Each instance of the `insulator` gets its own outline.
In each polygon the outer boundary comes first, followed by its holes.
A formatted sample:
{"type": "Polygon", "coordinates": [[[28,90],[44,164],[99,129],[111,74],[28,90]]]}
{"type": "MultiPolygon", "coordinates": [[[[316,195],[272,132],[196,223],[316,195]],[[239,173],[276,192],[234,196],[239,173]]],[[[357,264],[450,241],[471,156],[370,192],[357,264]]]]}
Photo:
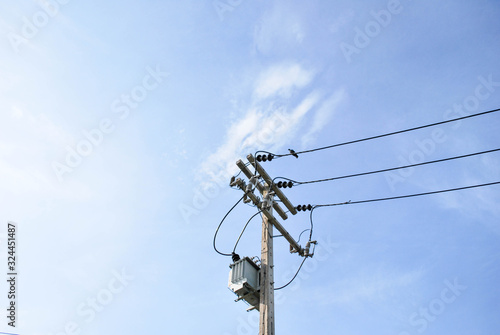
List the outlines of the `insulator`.
{"type": "Polygon", "coordinates": [[[309,256],[310,246],[311,242],[309,240],[306,244],[306,246],[304,250],[304,257],[308,257],[309,256]]]}
{"type": "Polygon", "coordinates": [[[297,206],[297,211],[301,211],[302,210],[302,206],[300,205],[297,206]]]}
{"type": "Polygon", "coordinates": [[[257,155],[256,159],[257,159],[258,162],[261,162],[262,160],[262,155],[257,155]]]}
{"type": "Polygon", "coordinates": [[[288,183],[288,188],[292,188],[293,187],[293,183],[294,182],[290,181],[288,183]]]}
{"type": "Polygon", "coordinates": [[[236,262],[240,260],[240,256],[237,254],[233,252],[232,254],[232,258],[233,262],[236,262]]]}
{"type": "Polygon", "coordinates": [[[307,207],[307,208],[310,212],[312,210],[312,206],[310,203],[307,207]]]}
{"type": "Polygon", "coordinates": [[[262,161],[265,162],[267,161],[267,156],[265,155],[262,156],[262,161]]]}
{"type": "Polygon", "coordinates": [[[271,160],[275,157],[271,154],[268,154],[268,158],[267,156],[268,161],[273,161],[271,160]]]}
{"type": "Polygon", "coordinates": [[[288,187],[288,183],[286,182],[283,183],[283,188],[287,188],[288,187]]]}
{"type": "Polygon", "coordinates": [[[283,184],[282,180],[281,182],[280,180],[277,184],[278,188],[282,188],[283,184]]]}

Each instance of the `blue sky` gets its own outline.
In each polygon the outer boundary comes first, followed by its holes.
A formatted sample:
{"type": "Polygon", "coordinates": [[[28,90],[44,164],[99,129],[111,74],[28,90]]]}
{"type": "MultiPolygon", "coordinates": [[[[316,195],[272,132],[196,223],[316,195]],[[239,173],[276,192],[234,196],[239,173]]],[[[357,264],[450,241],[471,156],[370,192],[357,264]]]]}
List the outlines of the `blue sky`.
{"type": "MultiPolygon", "coordinates": [[[[500,104],[499,35],[500,4],[496,1],[268,1],[155,1],[87,2],[47,0],[0,3],[0,217],[4,227],[0,232],[0,257],[5,264],[7,221],[18,223],[19,269],[18,327],[12,330],[3,319],[0,331],[33,335],[161,333],[227,335],[257,334],[256,312],[249,313],[227,288],[230,259],[217,255],[212,248],[213,233],[222,217],[243,194],[229,188],[229,177],[238,172],[234,162],[259,149],[285,154],[290,147],[298,151],[384,133],[498,108],[500,104]]],[[[276,333],[357,334],[493,334],[499,332],[500,218],[498,185],[485,188],[393,201],[315,209],[313,237],[319,241],[316,257],[306,262],[295,282],[276,296],[276,333]]],[[[403,165],[498,148],[500,119],[496,113],[437,127],[265,163],[269,174],[304,181],[403,165]]],[[[495,153],[412,169],[298,187],[284,191],[293,204],[322,204],[387,197],[500,181],[499,155],[495,153]]],[[[256,210],[242,204],[231,213],[221,230],[217,244],[222,251],[230,252],[243,225],[256,210]]],[[[285,240],[275,239],[276,286],[287,283],[301,262],[298,256],[289,254],[285,240]]],[[[258,218],[252,221],[237,250],[242,257],[260,255],[260,226],[258,218]]],[[[302,212],[282,222],[295,238],[309,226],[309,215],[302,212]]],[[[7,283],[0,284],[1,306],[7,306],[7,283]]]]}

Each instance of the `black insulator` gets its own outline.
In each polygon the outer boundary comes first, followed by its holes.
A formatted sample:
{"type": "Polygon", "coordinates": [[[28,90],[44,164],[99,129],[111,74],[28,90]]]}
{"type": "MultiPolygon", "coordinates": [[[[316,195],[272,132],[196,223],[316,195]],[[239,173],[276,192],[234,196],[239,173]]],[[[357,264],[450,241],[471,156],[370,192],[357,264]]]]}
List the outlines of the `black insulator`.
{"type": "Polygon", "coordinates": [[[310,203],[307,207],[307,208],[310,212],[312,210],[312,206],[310,203]]]}
{"type": "Polygon", "coordinates": [[[232,254],[232,258],[233,262],[236,262],[240,260],[240,256],[237,254],[233,252],[232,254]]]}
{"type": "Polygon", "coordinates": [[[262,160],[262,155],[257,155],[256,159],[257,159],[258,162],[261,162],[262,160]]]}
{"type": "Polygon", "coordinates": [[[301,211],[302,210],[302,206],[300,205],[297,206],[297,211],[301,211]]]}
{"type": "Polygon", "coordinates": [[[262,156],[262,161],[265,162],[267,161],[267,156],[265,155],[262,156]]]}
{"type": "Polygon", "coordinates": [[[283,182],[283,188],[287,188],[288,187],[288,183],[287,182],[283,182]]]}
{"type": "Polygon", "coordinates": [[[282,188],[283,184],[282,180],[281,182],[280,180],[277,184],[278,188],[282,188]]]}
{"type": "Polygon", "coordinates": [[[271,154],[268,154],[268,158],[267,156],[268,161],[273,161],[271,160],[275,157],[271,154]]]}
{"type": "Polygon", "coordinates": [[[292,188],[293,187],[293,183],[294,182],[290,181],[288,183],[288,188],[292,188]]]}

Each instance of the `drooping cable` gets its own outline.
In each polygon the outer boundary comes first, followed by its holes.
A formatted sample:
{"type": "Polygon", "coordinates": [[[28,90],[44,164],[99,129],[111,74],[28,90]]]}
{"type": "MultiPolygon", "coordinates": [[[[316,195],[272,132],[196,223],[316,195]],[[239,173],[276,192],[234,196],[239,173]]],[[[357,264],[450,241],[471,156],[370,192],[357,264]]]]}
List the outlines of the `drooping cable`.
{"type": "MultiPolygon", "coordinates": [[[[235,175],[234,176],[235,178],[239,176],[242,172],[242,170],[241,170],[235,175]]],[[[243,165],[246,166],[247,166],[251,164],[252,163],[248,162],[243,165]]]]}
{"type": "Polygon", "coordinates": [[[286,284],[278,288],[273,289],[275,290],[275,291],[283,289],[292,283],[295,279],[299,273],[303,265],[307,259],[305,256],[299,267],[297,271],[291,280],[286,284]]]}
{"type": "Polygon", "coordinates": [[[297,243],[299,243],[302,235],[304,232],[311,230],[310,228],[308,229],[306,229],[301,232],[297,241],[297,243]]]}
{"type": "Polygon", "coordinates": [[[337,180],[342,179],[355,177],[386,172],[402,169],[414,167],[431,164],[464,158],[500,151],[500,148],[484,151],[463,155],[451,157],[430,161],[412,164],[396,167],[372,171],[341,176],[335,177],[316,180],[306,181],[296,181],[292,179],[284,177],[275,177],[273,180],[280,179],[287,180],[289,183],[281,183],[279,182],[275,184],[280,188],[286,185],[286,187],[291,188],[292,186],[296,186],[308,184],[324,182],[337,180]]]}
{"type": "Polygon", "coordinates": [[[216,240],[218,232],[223,223],[227,217],[231,212],[244,198],[246,194],[246,192],[232,207],[225,215],[219,224],[215,232],[213,240],[213,247],[216,252],[221,255],[226,256],[232,256],[232,254],[223,253],[219,251],[216,247],[216,240]]]}
{"type": "Polygon", "coordinates": [[[309,241],[313,240],[312,239],[313,227],[313,212],[315,208],[316,207],[312,207],[310,211],[310,230],[309,241]]]}
{"type": "Polygon", "coordinates": [[[258,212],[251,216],[251,217],[247,222],[241,232],[237,240],[233,249],[233,254],[235,253],[237,246],[240,240],[248,225],[253,218],[258,215],[263,211],[259,210],[258,212]]]}
{"type": "MultiPolygon", "coordinates": [[[[282,289],[286,287],[292,283],[295,279],[299,273],[303,265],[308,257],[306,256],[301,263],[297,271],[290,281],[286,284],[278,288],[275,288],[275,291],[278,290],[282,289]]],[[[311,210],[310,225],[311,223],[311,225],[309,229],[306,229],[301,232],[298,239],[297,243],[299,243],[302,235],[305,232],[309,230],[310,231],[309,238],[309,242],[311,242],[312,238],[313,229],[312,212],[311,210]]]]}

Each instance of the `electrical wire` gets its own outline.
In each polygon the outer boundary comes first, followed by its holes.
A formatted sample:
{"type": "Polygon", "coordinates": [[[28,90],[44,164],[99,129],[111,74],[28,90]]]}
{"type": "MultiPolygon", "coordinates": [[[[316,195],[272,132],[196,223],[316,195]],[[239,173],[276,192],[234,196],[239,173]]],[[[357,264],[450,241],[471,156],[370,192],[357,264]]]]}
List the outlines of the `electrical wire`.
{"type": "MultiPolygon", "coordinates": [[[[276,290],[280,290],[286,287],[292,283],[295,279],[299,273],[303,265],[308,257],[304,257],[303,261],[302,262],[297,271],[290,281],[286,284],[278,288],[273,289],[276,290]]],[[[312,212],[311,210],[311,218],[310,216],[311,222],[311,227],[308,229],[303,230],[300,234],[297,243],[301,242],[300,241],[300,239],[303,233],[309,230],[310,232],[309,238],[309,242],[311,242],[313,229],[312,212]]]]}
{"type": "Polygon", "coordinates": [[[273,180],[280,179],[287,180],[292,182],[294,186],[316,183],[324,182],[342,179],[367,175],[374,174],[391,171],[408,168],[430,164],[448,161],[458,159],[479,155],[500,151],[500,148],[479,152],[463,155],[445,158],[436,160],[396,167],[366,172],[347,175],[330,178],[321,179],[317,180],[305,181],[297,181],[284,177],[275,177],[273,180]]]}
{"type": "Polygon", "coordinates": [[[262,212],[260,209],[258,212],[251,216],[251,217],[247,222],[241,232],[237,240],[233,249],[233,253],[235,253],[237,246],[243,234],[251,220],[256,216],[262,212]]]}
{"type": "Polygon", "coordinates": [[[231,212],[244,198],[246,194],[246,192],[232,207],[225,215],[218,226],[214,235],[213,242],[213,247],[215,251],[219,254],[223,256],[232,256],[232,254],[228,254],[220,252],[216,247],[216,240],[218,232],[223,223],[226,218],[231,212]]]}
{"type": "Polygon", "coordinates": [[[487,111],[473,114],[448,120],[442,121],[420,126],[392,132],[360,139],[345,142],[331,145],[308,150],[286,153],[288,154],[276,154],[270,153],[275,158],[279,158],[294,155],[298,155],[332,148],[361,142],[380,138],[394,135],[426,128],[444,124],[458,121],[488,114],[500,111],[500,109],[496,109],[487,111]]]}
{"type": "MultiPolygon", "coordinates": [[[[236,178],[237,177],[244,171],[240,170],[234,177],[236,178]]],[[[252,163],[248,162],[244,164],[245,167],[251,164],[252,163]]]]}
{"type": "Polygon", "coordinates": [[[313,240],[312,239],[313,227],[313,219],[312,214],[314,210],[314,206],[311,210],[310,215],[310,228],[309,241],[313,240]]]}
{"type": "MultiPolygon", "coordinates": [[[[400,199],[428,195],[441,193],[457,191],[462,190],[482,187],[500,184],[500,180],[496,182],[486,183],[456,188],[427,192],[415,194],[406,195],[398,196],[383,198],[355,201],[349,201],[341,203],[326,204],[322,204],[313,206],[313,209],[321,207],[327,207],[343,205],[354,204],[358,204],[365,203],[382,201],[400,199]]],[[[312,215],[312,210],[311,213],[312,215]]]]}
{"type": "Polygon", "coordinates": [[[273,289],[276,290],[274,291],[280,290],[286,287],[292,283],[295,279],[299,273],[303,265],[307,259],[305,256],[302,262],[297,271],[291,280],[286,284],[278,288],[273,289]]]}
{"type": "MultiPolygon", "coordinates": [[[[311,233],[309,239],[311,242],[313,223],[313,213],[316,208],[325,207],[353,204],[357,204],[382,201],[414,197],[442,193],[462,190],[475,188],[488,186],[500,184],[500,180],[496,182],[486,183],[450,189],[413,194],[400,196],[373,199],[357,201],[349,201],[342,203],[328,204],[316,205],[312,207],[310,214],[311,229],[311,233]]],[[[306,256],[303,261],[296,274],[288,284],[278,289],[283,288],[290,284],[297,275],[300,269],[307,258],[306,256]]],[[[300,235],[299,238],[300,241],[300,235]]]]}
{"type": "Polygon", "coordinates": [[[306,229],[304,230],[300,233],[297,243],[297,245],[300,241],[301,237],[303,233],[309,230],[312,230],[310,229],[306,229]]]}

